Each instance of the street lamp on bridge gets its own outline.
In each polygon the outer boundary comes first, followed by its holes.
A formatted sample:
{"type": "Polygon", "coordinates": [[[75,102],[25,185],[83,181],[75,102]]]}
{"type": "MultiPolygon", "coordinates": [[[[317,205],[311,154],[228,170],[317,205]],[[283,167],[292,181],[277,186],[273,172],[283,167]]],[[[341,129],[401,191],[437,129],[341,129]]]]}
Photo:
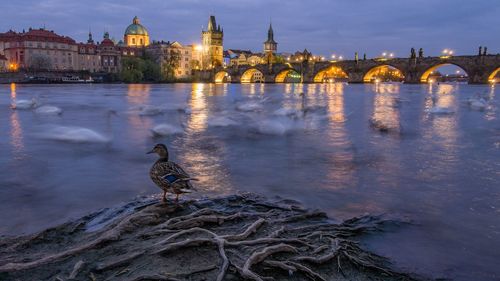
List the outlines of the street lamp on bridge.
{"type": "Polygon", "coordinates": [[[441,52],[444,54],[440,57],[443,58],[447,58],[451,57],[454,53],[454,51],[450,49],[445,49],[441,52]]]}

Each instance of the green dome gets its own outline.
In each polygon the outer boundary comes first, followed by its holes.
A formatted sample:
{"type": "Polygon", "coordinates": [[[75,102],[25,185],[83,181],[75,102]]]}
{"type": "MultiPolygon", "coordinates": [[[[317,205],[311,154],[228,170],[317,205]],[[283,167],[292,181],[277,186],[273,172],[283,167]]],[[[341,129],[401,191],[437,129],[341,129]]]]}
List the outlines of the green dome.
{"type": "Polygon", "coordinates": [[[133,22],[132,24],[127,27],[125,31],[125,35],[143,35],[147,36],[148,34],[146,28],[139,23],[139,19],[136,17],[134,17],[133,22]]]}

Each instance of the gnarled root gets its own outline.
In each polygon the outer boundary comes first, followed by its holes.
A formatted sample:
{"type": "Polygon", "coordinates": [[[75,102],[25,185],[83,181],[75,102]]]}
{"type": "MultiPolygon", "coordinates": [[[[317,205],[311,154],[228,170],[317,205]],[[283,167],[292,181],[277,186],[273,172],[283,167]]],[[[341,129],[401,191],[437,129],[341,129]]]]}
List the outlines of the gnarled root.
{"type": "Polygon", "coordinates": [[[386,280],[416,280],[407,275],[396,272],[389,268],[387,260],[364,250],[351,238],[360,234],[381,230],[385,220],[379,217],[363,217],[351,219],[339,224],[331,223],[323,212],[308,211],[294,204],[268,202],[254,197],[248,198],[243,195],[180,204],[174,208],[160,203],[147,205],[121,217],[100,230],[84,232],[89,220],[82,219],[78,224],[68,224],[50,230],[51,237],[57,237],[59,231],[62,238],[49,240],[36,235],[1,241],[0,258],[0,279],[15,280],[35,279],[39,280],[54,279],[59,276],[69,276],[69,280],[88,277],[92,280],[185,280],[189,278],[221,281],[226,279],[273,280],[277,279],[284,280],[293,275],[298,281],[307,278],[311,280],[342,279],[370,280],[382,277],[386,280]]]}

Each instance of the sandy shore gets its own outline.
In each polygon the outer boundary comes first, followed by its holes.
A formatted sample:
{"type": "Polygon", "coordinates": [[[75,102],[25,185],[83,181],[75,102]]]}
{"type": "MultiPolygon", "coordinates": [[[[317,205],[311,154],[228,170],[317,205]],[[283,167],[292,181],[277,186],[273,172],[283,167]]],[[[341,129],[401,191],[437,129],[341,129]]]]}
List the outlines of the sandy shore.
{"type": "Polygon", "coordinates": [[[1,238],[0,243],[0,280],[258,280],[427,280],[421,277],[395,270],[391,265],[390,261],[367,251],[357,242],[360,235],[383,230],[385,225],[399,222],[372,216],[357,217],[341,222],[333,222],[323,212],[304,209],[298,202],[282,199],[270,200],[251,194],[245,194],[216,198],[183,201],[176,205],[172,202],[163,203],[155,199],[140,199],[125,205],[100,211],[71,222],[29,236],[1,238]]]}

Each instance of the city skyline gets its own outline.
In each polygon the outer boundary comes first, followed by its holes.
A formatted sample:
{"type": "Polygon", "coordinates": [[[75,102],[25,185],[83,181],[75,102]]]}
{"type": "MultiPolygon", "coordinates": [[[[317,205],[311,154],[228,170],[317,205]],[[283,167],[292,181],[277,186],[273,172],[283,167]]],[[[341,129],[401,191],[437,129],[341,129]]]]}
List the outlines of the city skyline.
{"type": "Polygon", "coordinates": [[[30,27],[37,28],[43,26],[60,34],[69,36],[78,41],[85,41],[90,28],[96,40],[101,40],[104,31],[108,31],[115,40],[121,40],[125,29],[134,16],[138,16],[148,29],[152,40],[179,41],[186,44],[200,43],[200,30],[207,27],[206,19],[209,14],[214,14],[224,30],[225,36],[224,49],[249,49],[253,51],[260,51],[265,40],[269,23],[272,20],[276,40],[279,44],[278,52],[292,52],[306,48],[314,53],[327,56],[334,53],[351,59],[355,52],[364,53],[371,57],[379,55],[385,51],[394,53],[399,57],[407,57],[411,47],[423,47],[428,55],[437,55],[445,48],[454,49],[456,54],[475,54],[479,45],[488,46],[490,53],[498,53],[499,38],[492,36],[500,20],[495,17],[500,8],[485,1],[477,1],[473,3],[458,3],[448,0],[437,2],[423,0],[413,1],[411,5],[399,1],[389,0],[382,3],[364,0],[358,1],[358,8],[352,8],[352,4],[347,1],[332,1],[317,0],[307,3],[300,1],[288,1],[286,6],[278,1],[242,1],[227,3],[223,1],[158,1],[154,0],[144,1],[138,4],[134,1],[89,1],[82,3],[54,0],[39,1],[27,0],[21,11],[18,3],[4,3],[5,14],[0,20],[3,31],[10,29],[21,31],[30,27]],[[251,17],[253,20],[240,21],[251,17]]]}

